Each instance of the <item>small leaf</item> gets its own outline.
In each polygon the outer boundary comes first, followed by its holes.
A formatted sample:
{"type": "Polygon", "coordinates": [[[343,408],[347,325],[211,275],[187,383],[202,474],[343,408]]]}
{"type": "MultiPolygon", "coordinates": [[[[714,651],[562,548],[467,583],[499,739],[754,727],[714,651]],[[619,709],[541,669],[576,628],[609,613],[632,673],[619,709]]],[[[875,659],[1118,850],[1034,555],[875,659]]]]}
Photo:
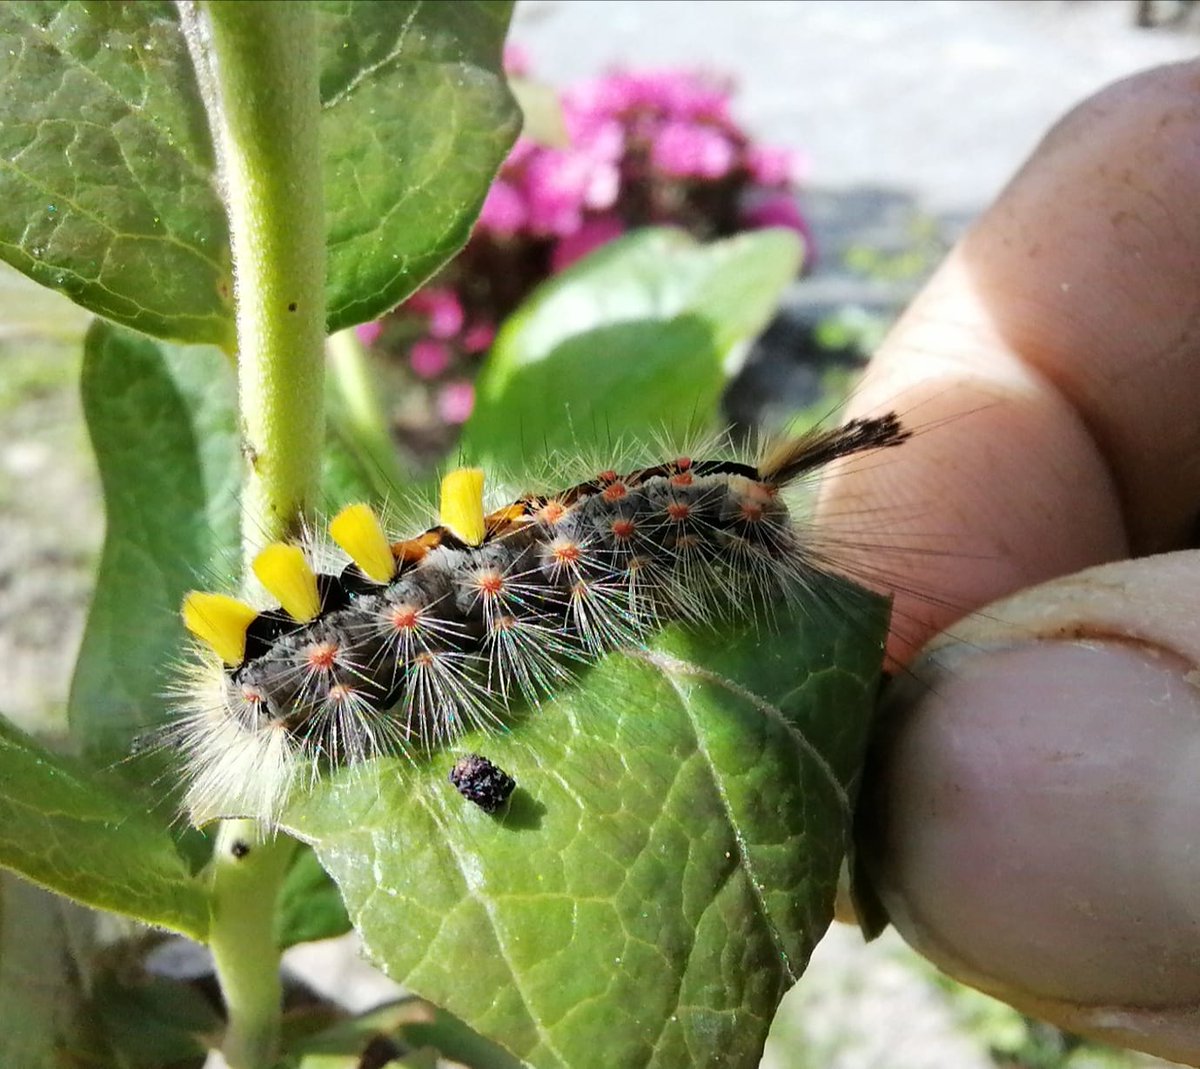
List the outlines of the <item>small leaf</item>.
{"type": "Polygon", "coordinates": [[[430,1015],[426,1020],[414,1019],[400,1030],[409,1045],[433,1048],[446,1059],[473,1069],[519,1069],[520,1063],[501,1047],[473,1031],[460,1020],[441,1008],[425,1003],[430,1015]]]}
{"type": "Polygon", "coordinates": [[[208,924],[208,897],[203,885],[192,877],[165,827],[145,815],[141,799],[99,782],[81,768],[40,748],[32,739],[0,719],[0,865],[40,885],[91,907],[111,910],[203,940],[208,924]]]}
{"type": "Polygon", "coordinates": [[[322,482],[323,502],[330,515],[346,504],[364,500],[386,500],[409,480],[388,430],[388,419],[377,371],[352,329],[333,335],[327,341],[326,417],[327,437],[322,482]]]}
{"type": "Polygon", "coordinates": [[[154,342],[117,327],[97,321],[86,336],[82,384],[84,411],[98,464],[105,497],[106,535],[96,588],[71,689],[69,713],[72,732],[87,753],[106,763],[128,755],[129,741],[138,730],[164,721],[171,670],[184,646],[184,632],[178,609],[187,589],[211,584],[215,573],[225,577],[238,561],[239,527],[238,491],[240,467],[233,372],[227,359],[216,349],[175,347],[154,342]]]}
{"type": "Polygon", "coordinates": [[[532,455],[633,434],[639,438],[664,428],[676,434],[712,429],[732,347],[759,332],[774,312],[781,292],[798,270],[801,248],[793,233],[779,230],[761,231],[702,246],[680,231],[650,229],[608,245],[539,288],[503,328],[476,387],[476,407],[464,430],[462,452],[475,461],[497,463],[520,470],[532,455]]]}
{"type": "Polygon", "coordinates": [[[801,612],[779,611],[777,631],[745,624],[722,634],[667,630],[648,649],[612,656],[501,735],[471,735],[454,749],[480,751],[516,778],[519,788],[496,819],[463,801],[445,780],[454,755],[382,761],[332,777],[291,808],[285,823],[309,842],[338,884],[367,951],[394,979],[451,1011],[537,1069],[592,1066],[600,1049],[607,1067],[756,1066],[778,999],[803,971],[812,947],[828,923],[876,686],[887,614],[883,601],[832,579],[801,612]]]}
{"type": "MultiPolygon", "coordinates": [[[[399,1049],[419,1048],[430,1049],[466,1069],[519,1069],[520,1064],[500,1048],[474,1033],[450,1014],[421,999],[409,996],[375,1008],[361,1015],[335,1023],[326,1029],[290,1045],[295,1053],[309,1056],[359,1056],[373,1043],[380,1047],[392,1040],[399,1049]]],[[[306,1067],[313,1063],[306,1060],[300,1063],[306,1067]]]]}
{"type": "Polygon", "coordinates": [[[492,179],[519,132],[520,113],[504,82],[500,55],[512,5],[481,0],[436,3],[414,0],[384,4],[320,0],[322,144],[328,236],[328,318],[330,332],[379,316],[412,292],[465,243],[492,179]]]}
{"type": "Polygon", "coordinates": [[[198,986],[160,977],[126,978],[106,969],[94,984],[91,1010],[106,1038],[119,1054],[121,1069],[159,1069],[164,1066],[196,1064],[203,1059],[209,1048],[217,1044],[225,1026],[209,999],[198,986]]]}

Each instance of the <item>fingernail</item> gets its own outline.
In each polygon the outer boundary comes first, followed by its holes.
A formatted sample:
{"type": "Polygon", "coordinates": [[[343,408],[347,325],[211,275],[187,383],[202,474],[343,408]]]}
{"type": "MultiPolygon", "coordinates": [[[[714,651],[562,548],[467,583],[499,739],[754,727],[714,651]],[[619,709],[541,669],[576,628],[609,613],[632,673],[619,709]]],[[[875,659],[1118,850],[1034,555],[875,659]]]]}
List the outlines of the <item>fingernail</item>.
{"type": "Polygon", "coordinates": [[[1200,695],[1192,664],[1160,648],[1116,642],[1045,641],[999,648],[950,645],[914,665],[912,675],[898,681],[884,707],[884,742],[864,796],[861,849],[867,872],[893,922],[909,942],[954,975],[1012,1000],[1067,1009],[1200,1007],[1200,815],[1200,695]]]}

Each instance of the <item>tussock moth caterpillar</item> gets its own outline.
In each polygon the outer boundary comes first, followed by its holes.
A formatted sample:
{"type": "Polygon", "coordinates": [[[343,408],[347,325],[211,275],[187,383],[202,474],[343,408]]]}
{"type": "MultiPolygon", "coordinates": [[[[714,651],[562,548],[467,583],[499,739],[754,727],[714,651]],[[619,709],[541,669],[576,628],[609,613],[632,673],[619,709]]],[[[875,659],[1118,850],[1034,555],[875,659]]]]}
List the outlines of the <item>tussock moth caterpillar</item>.
{"type": "Polygon", "coordinates": [[[643,467],[617,463],[566,489],[527,494],[489,512],[484,507],[484,472],[460,468],[443,479],[439,523],[414,536],[392,541],[375,512],[361,503],[343,510],[329,524],[329,536],[343,554],[331,568],[327,547],[278,543],[263,548],[252,567],[277,606],[261,610],[224,594],[191,592],[182,613],[198,649],[181,686],[183,717],[172,732],[187,756],[187,809],[197,823],[219,816],[251,816],[273,822],[296,782],[321,768],[442,745],[467,728],[496,723],[513,700],[537,701],[570,679],[572,665],[590,663],[612,649],[636,644],[666,620],[707,624],[732,613],[768,614],[780,600],[807,597],[823,568],[802,516],[791,511],[783,493],[837,459],[894,447],[910,436],[896,415],[890,414],[782,440],[747,458],[718,447],[643,467]]]}

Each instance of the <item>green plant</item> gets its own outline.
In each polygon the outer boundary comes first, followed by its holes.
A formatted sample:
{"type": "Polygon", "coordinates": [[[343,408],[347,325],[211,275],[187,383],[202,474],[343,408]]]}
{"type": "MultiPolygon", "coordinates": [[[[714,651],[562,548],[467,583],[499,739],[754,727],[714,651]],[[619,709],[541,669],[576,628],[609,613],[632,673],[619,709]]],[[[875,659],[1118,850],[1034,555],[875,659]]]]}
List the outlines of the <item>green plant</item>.
{"type": "MultiPolygon", "coordinates": [[[[212,948],[227,1015],[218,1021],[196,990],[131,973],[136,936],[111,948],[70,1027],[32,1015],[0,1033],[24,1066],[50,1065],[66,1053],[87,1065],[188,1065],[215,1043],[234,1067],[353,1065],[380,1034],[478,1066],[754,1065],[775,1007],[829,920],[878,670],[886,606],[842,587],[761,631],[747,625],[715,634],[668,628],[646,650],[612,656],[559,695],[480,744],[530,789],[536,804],[499,822],[467,809],[443,784],[449,761],[435,752],[333,773],[291,804],[277,833],[231,819],[205,836],[179,828],[162,754],[129,760],[131,740],[172,715],[164,691],[183,640],[177,605],[200,574],[227,573],[265,540],[293,535],[318,506],[378,495],[391,460],[352,339],[340,335],[326,384],[325,337],[395,306],[461,246],[519,123],[499,69],[506,3],[79,3],[46,1],[0,7],[5,94],[0,101],[0,256],[100,316],[86,335],[82,383],[85,412],[103,483],[108,523],[96,591],[72,688],[68,758],[0,721],[0,865],[75,901],[192,937],[212,948]],[[281,1017],[280,952],[291,943],[344,932],[351,921],[382,968],[500,1044],[485,1041],[448,1015],[402,1005],[356,1021],[281,1017]]],[[[505,325],[479,384],[479,405],[464,433],[465,456],[516,467],[594,436],[711,425],[731,350],[762,326],[800,257],[795,237],[772,230],[703,247],[672,231],[647,231],[608,247],[543,288],[505,325]]],[[[19,892],[4,891],[7,910],[34,909],[19,892]]]]}

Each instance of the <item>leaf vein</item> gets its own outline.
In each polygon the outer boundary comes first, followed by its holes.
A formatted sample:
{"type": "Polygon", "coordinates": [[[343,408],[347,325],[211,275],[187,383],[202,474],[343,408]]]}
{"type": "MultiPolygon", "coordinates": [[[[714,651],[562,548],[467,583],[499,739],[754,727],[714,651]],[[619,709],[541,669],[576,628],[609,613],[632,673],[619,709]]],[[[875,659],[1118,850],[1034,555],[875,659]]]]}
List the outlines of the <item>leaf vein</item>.
{"type": "MultiPolygon", "coordinates": [[[[691,704],[679,684],[675,674],[688,674],[672,670],[672,665],[685,666],[683,662],[647,650],[640,654],[661,670],[666,680],[675,692],[696,736],[698,752],[703,757],[735,841],[742,867],[745,871],[757,911],[760,915],[790,981],[794,983],[798,977],[777,927],[773,921],[766,901],[764,889],[752,861],[749,848],[724,787],[723,779],[705,745],[702,733],[692,713],[691,704]]],[[[721,678],[697,669],[695,674],[716,679],[721,678]]]]}

